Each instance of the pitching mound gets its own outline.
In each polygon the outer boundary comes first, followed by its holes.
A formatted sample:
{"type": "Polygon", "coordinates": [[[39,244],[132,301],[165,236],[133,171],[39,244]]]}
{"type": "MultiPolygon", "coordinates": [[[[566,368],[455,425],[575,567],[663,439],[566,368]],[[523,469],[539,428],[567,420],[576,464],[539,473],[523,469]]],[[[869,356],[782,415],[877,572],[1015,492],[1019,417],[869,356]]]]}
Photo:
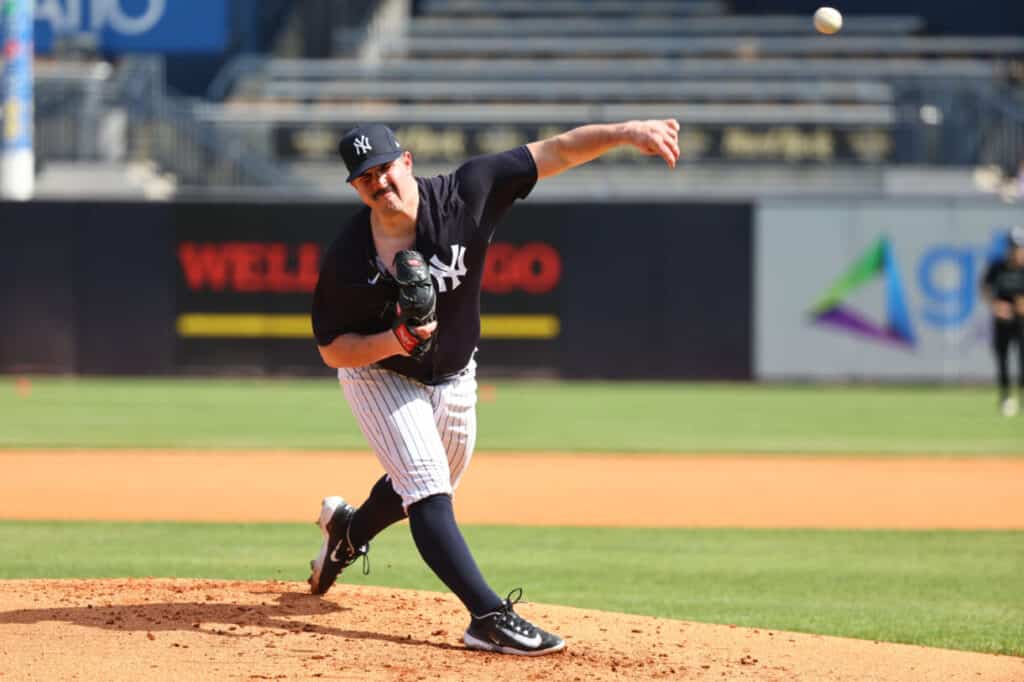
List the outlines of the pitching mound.
{"type": "Polygon", "coordinates": [[[718,626],[536,604],[520,604],[520,613],[567,637],[567,651],[534,659],[466,651],[460,641],[467,619],[461,606],[451,595],[346,585],[337,587],[326,599],[308,595],[305,583],[239,582],[141,579],[135,580],[0,581],[0,680],[180,680],[184,679],[501,680],[718,679],[786,680],[1008,680],[1024,678],[1024,659],[773,631],[718,626]]]}

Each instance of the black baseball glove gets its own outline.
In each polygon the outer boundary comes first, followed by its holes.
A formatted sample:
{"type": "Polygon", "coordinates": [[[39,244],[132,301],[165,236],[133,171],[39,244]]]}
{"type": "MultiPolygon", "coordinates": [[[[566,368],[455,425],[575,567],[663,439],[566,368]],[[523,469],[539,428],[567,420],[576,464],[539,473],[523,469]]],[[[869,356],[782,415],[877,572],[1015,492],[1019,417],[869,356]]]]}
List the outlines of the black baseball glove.
{"type": "Polygon", "coordinates": [[[432,343],[432,337],[422,338],[414,332],[413,328],[423,326],[436,320],[436,293],[431,278],[428,265],[422,255],[413,250],[402,250],[395,255],[394,264],[395,280],[398,286],[397,314],[392,329],[403,348],[410,356],[418,358],[428,351],[432,343]]]}

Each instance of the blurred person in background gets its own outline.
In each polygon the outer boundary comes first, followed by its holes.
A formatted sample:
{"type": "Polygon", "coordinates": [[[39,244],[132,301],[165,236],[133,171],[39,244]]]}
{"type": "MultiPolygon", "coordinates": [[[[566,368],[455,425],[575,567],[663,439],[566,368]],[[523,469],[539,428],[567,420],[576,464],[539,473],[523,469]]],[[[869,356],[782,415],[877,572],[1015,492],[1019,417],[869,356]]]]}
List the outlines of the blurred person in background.
{"type": "Polygon", "coordinates": [[[1018,414],[1020,397],[1011,393],[1008,361],[1011,345],[1016,344],[1018,359],[1018,394],[1024,393],[1024,225],[1013,227],[1009,236],[1005,258],[991,263],[982,280],[982,292],[993,314],[993,348],[995,353],[998,376],[1000,411],[1005,417],[1018,414]]]}

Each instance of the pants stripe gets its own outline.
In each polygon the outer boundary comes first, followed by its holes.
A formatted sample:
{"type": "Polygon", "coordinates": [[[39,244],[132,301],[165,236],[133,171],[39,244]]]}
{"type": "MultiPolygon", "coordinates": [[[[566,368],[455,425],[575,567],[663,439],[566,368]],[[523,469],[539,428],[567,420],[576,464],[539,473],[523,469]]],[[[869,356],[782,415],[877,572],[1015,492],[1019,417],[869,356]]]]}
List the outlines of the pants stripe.
{"type": "Polygon", "coordinates": [[[443,384],[427,386],[385,369],[370,367],[340,369],[338,375],[341,386],[360,427],[406,506],[431,495],[453,492],[471,459],[476,437],[476,396],[475,363],[471,363],[464,373],[443,384]]]}
{"type": "MultiPolygon", "coordinates": [[[[342,382],[342,386],[354,415],[355,415],[362,431],[379,458],[386,457],[388,453],[398,451],[398,442],[391,431],[385,425],[386,416],[389,411],[381,397],[368,389],[360,379],[347,382],[342,382]]],[[[403,470],[385,465],[385,468],[389,473],[396,488],[401,486],[414,487],[403,470]]]]}

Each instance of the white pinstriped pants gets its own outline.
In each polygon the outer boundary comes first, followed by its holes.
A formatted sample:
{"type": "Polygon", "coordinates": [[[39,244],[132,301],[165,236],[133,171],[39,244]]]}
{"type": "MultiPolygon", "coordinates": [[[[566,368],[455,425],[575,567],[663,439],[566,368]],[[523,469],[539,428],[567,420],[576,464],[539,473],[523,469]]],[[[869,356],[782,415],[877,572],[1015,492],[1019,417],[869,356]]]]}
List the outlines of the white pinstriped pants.
{"type": "Polygon", "coordinates": [[[471,360],[465,371],[447,382],[434,386],[424,385],[392,371],[373,366],[338,369],[338,379],[352,411],[407,510],[411,504],[435,494],[452,494],[471,459],[475,447],[477,385],[475,377],[476,362],[471,360]]]}

